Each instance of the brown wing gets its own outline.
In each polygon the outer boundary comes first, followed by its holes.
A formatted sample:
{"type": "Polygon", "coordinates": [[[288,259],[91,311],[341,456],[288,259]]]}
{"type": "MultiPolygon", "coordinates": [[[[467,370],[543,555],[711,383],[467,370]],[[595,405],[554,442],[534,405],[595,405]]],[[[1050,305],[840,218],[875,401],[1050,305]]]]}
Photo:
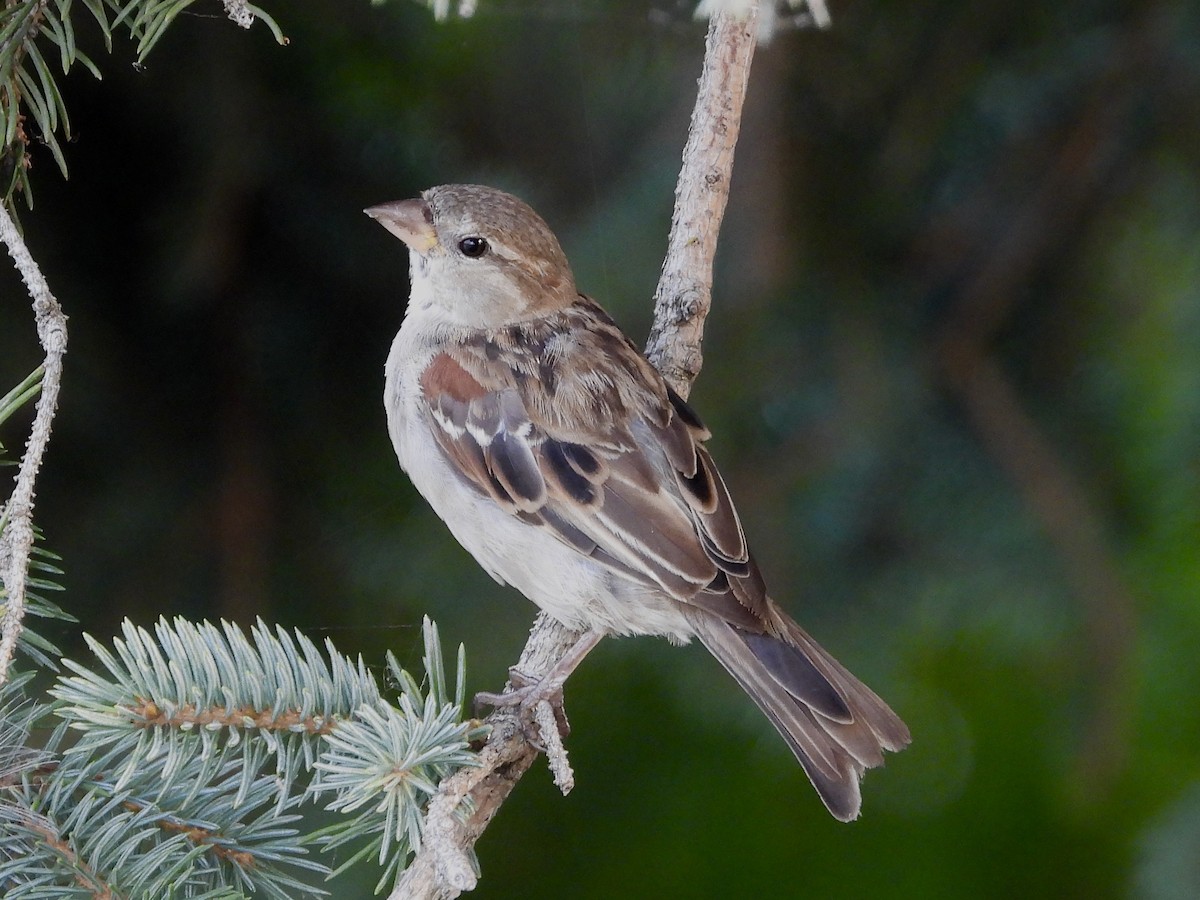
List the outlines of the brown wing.
{"type": "Polygon", "coordinates": [[[525,522],[550,530],[559,539],[628,579],[658,587],[680,601],[693,603],[745,629],[761,633],[765,626],[766,594],[724,482],[701,442],[709,435],[693,411],[666,384],[606,317],[597,321],[594,307],[584,307],[590,328],[564,314],[561,321],[502,332],[448,348],[431,362],[420,381],[437,444],[467,484],[525,522]]]}

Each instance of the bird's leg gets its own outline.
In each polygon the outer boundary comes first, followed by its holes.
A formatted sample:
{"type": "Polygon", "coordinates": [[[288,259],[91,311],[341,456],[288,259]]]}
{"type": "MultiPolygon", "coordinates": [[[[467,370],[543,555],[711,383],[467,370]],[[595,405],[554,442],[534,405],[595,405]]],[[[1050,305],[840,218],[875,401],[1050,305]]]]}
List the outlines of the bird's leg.
{"type": "Polygon", "coordinates": [[[502,693],[480,692],[475,695],[474,702],[477,710],[482,706],[502,707],[518,706],[524,711],[532,710],[541,700],[548,701],[554,710],[561,734],[565,735],[569,730],[563,710],[563,698],[562,687],[568,677],[604,636],[603,632],[593,630],[584,633],[544,676],[536,680],[531,679],[515,668],[509,670],[511,688],[502,693]]]}

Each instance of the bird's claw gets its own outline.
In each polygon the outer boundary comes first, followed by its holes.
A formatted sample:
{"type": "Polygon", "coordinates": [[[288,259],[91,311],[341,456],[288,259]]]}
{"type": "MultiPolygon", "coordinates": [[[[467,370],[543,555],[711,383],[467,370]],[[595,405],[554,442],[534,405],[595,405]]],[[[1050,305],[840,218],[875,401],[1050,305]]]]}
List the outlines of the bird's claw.
{"type": "Polygon", "coordinates": [[[549,703],[561,739],[565,739],[570,733],[570,725],[565,713],[562,680],[551,676],[540,679],[533,679],[512,667],[509,671],[509,684],[503,693],[483,692],[476,693],[473,699],[476,716],[481,717],[482,707],[489,706],[495,709],[516,707],[516,712],[528,740],[538,751],[545,752],[546,748],[536,723],[534,712],[541,702],[549,703]]]}

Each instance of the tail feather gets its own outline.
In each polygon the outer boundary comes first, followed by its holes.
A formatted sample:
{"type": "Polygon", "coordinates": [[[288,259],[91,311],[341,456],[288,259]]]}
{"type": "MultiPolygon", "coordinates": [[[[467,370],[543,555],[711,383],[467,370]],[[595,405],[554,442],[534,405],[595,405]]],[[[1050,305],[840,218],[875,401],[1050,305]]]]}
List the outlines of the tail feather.
{"type": "Polygon", "coordinates": [[[814,712],[833,722],[852,724],[854,720],[852,713],[827,672],[821,670],[808,654],[796,652],[794,647],[772,635],[763,633],[743,633],[738,636],[775,680],[791,695],[806,705],[814,712]]]}
{"type": "Polygon", "coordinates": [[[911,741],[911,735],[907,726],[883,700],[851,673],[795,622],[773,607],[774,619],[781,633],[786,634],[786,641],[797,649],[819,669],[848,701],[856,712],[855,720],[867,726],[882,749],[894,752],[902,751],[911,741]]]}
{"type": "Polygon", "coordinates": [[[747,632],[702,609],[691,607],[686,613],[700,640],[751,697],[785,739],[831,814],[840,821],[850,821],[858,817],[861,806],[859,783],[864,770],[883,764],[883,750],[899,751],[911,741],[907,727],[883,701],[842,666],[794,622],[771,604],[769,614],[776,635],[747,632]]]}

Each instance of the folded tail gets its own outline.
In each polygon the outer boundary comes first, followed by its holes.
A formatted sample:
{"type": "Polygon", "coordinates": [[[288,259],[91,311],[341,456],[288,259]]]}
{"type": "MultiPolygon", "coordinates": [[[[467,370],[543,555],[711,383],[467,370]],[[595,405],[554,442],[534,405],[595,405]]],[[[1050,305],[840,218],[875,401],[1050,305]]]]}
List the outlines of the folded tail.
{"type": "Polygon", "coordinates": [[[691,606],[684,609],[700,640],[759,706],[786,740],[831,814],[840,821],[850,821],[858,817],[861,803],[859,784],[863,771],[883,764],[882,750],[901,751],[911,740],[908,728],[889,707],[812,639],[801,627],[768,601],[767,622],[769,633],[757,633],[742,629],[703,609],[691,606]]]}

